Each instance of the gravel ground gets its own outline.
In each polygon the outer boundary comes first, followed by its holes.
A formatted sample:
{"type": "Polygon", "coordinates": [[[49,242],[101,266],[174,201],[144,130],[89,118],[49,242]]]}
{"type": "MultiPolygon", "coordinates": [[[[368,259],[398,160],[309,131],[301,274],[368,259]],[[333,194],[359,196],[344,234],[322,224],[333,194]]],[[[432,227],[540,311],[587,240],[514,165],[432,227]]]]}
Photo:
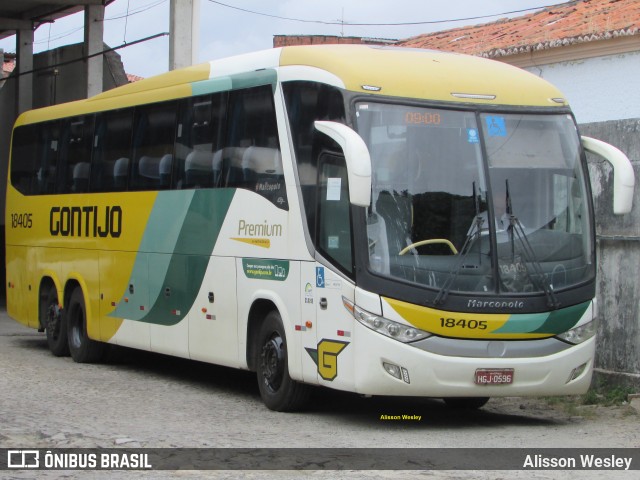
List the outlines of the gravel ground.
{"type": "MultiPolygon", "coordinates": [[[[291,414],[271,412],[260,401],[254,374],[165,356],[122,349],[113,349],[105,363],[97,365],[76,364],[69,358],[55,358],[48,351],[44,335],[15,323],[0,310],[0,448],[161,448],[174,447],[291,448],[460,448],[498,447],[513,448],[640,448],[640,416],[632,406],[581,406],[576,403],[517,398],[492,399],[482,410],[466,412],[449,410],[440,400],[367,398],[335,391],[318,390],[306,412],[291,414]],[[380,415],[413,415],[421,417],[419,421],[384,421],[380,415]]],[[[146,472],[0,471],[1,478],[261,478],[295,479],[300,478],[476,478],[485,479],[530,478],[536,479],[559,478],[637,478],[637,472],[555,471],[343,471],[338,472],[308,471],[160,471],[146,472]]]]}

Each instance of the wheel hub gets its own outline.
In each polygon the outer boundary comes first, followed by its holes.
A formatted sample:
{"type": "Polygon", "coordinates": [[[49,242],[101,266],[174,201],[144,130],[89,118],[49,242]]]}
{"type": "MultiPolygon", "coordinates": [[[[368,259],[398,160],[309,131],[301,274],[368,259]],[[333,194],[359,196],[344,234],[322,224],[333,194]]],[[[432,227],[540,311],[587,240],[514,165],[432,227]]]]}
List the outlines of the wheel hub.
{"type": "Polygon", "coordinates": [[[282,337],[276,336],[269,339],[264,345],[262,351],[262,370],[266,386],[271,390],[275,392],[279,389],[284,375],[284,358],[285,356],[282,347],[282,337]]]}
{"type": "Polygon", "coordinates": [[[46,329],[48,329],[54,339],[58,337],[60,326],[60,309],[58,305],[50,305],[47,311],[46,329]]]}

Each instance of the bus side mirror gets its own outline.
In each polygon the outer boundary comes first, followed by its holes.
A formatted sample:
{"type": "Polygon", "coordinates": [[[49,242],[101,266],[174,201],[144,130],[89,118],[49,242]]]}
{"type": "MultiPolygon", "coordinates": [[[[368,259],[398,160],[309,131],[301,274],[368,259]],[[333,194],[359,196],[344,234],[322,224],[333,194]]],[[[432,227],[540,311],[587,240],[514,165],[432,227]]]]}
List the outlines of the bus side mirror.
{"type": "Polygon", "coordinates": [[[331,138],[340,145],[344,154],[347,168],[349,188],[350,203],[357,206],[369,207],[371,202],[371,173],[372,169],[370,155],[367,147],[362,138],[353,130],[347,126],[339,123],[328,121],[315,121],[314,125],[317,130],[331,138]]]}
{"type": "Polygon", "coordinates": [[[635,180],[634,170],[627,156],[617,148],[607,143],[593,138],[582,136],[582,143],[585,150],[591,153],[596,154],[602,157],[612,165],[614,174],[613,183],[614,190],[613,195],[613,208],[614,214],[625,214],[630,212],[632,208],[634,186],[635,180]]]}

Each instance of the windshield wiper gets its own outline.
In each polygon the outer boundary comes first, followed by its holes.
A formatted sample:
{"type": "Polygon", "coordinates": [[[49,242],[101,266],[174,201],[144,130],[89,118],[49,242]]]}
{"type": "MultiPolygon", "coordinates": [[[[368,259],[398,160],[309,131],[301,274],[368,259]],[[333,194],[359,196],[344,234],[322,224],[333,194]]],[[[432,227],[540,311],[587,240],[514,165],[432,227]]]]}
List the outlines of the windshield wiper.
{"type": "MultiPolygon", "coordinates": [[[[480,237],[483,224],[485,220],[480,213],[479,206],[480,196],[476,194],[476,186],[475,181],[472,184],[472,192],[474,200],[475,214],[475,219],[466,236],[465,241],[459,253],[458,263],[449,272],[446,279],[435,298],[433,304],[438,305],[445,302],[453,284],[458,276],[471,249],[470,248],[474,240],[480,237]]],[[[478,265],[478,269],[481,264],[481,257],[482,255],[481,248],[478,248],[478,254],[479,258],[478,265]]]]}
{"type": "Polygon", "coordinates": [[[560,304],[553,290],[553,286],[549,281],[529,241],[522,224],[516,215],[514,214],[509,190],[509,182],[506,178],[506,211],[509,221],[509,225],[507,229],[511,246],[511,258],[513,263],[515,263],[515,238],[517,237],[521,245],[521,251],[525,261],[524,266],[528,274],[532,281],[536,279],[538,288],[544,291],[547,298],[547,303],[549,307],[555,309],[559,308],[560,304]],[[530,273],[528,264],[533,269],[533,275],[530,273]]]}

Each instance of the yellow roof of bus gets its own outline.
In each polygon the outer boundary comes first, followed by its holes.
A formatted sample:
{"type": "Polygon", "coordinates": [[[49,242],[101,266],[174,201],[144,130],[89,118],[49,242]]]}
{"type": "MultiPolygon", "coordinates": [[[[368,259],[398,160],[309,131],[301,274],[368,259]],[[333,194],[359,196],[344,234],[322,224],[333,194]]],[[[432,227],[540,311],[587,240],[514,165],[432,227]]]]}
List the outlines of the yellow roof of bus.
{"type": "Polygon", "coordinates": [[[549,83],[528,72],[501,62],[460,54],[411,48],[352,45],[326,45],[318,46],[284,47],[281,56],[280,65],[308,65],[329,71],[343,80],[348,90],[364,92],[363,85],[381,88],[378,94],[411,98],[472,103],[507,105],[538,106],[543,107],[560,105],[552,98],[563,98],[562,93],[549,83]],[[496,96],[492,100],[454,97],[451,93],[496,96]]]}
{"type": "Polygon", "coordinates": [[[91,98],[26,112],[18,120],[17,125],[159,101],[192,96],[192,83],[216,77],[216,71],[211,71],[212,63],[218,66],[227,65],[226,72],[247,73],[256,70],[298,65],[314,67],[328,72],[339,78],[349,91],[448,102],[543,107],[567,105],[556,100],[564,97],[556,87],[528,72],[500,62],[458,54],[418,49],[356,45],[322,45],[285,47],[252,54],[250,62],[238,62],[242,55],[169,72],[104,92],[91,98]],[[243,66],[244,71],[233,71],[236,63],[243,66]],[[380,89],[375,92],[362,86],[380,89]]]}

